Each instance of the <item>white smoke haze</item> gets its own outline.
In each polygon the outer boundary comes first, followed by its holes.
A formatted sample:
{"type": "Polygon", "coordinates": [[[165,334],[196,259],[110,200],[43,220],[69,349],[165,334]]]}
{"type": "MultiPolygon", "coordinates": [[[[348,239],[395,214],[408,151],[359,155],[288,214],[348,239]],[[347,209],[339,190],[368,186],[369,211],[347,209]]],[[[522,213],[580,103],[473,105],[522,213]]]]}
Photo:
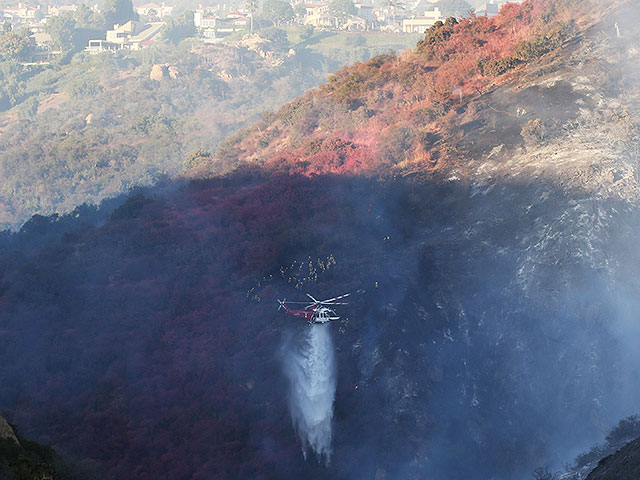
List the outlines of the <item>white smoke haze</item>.
{"type": "Polygon", "coordinates": [[[304,341],[299,345],[288,343],[284,360],[284,371],[290,383],[289,404],[293,425],[302,443],[303,452],[305,459],[310,448],[315,454],[319,462],[329,464],[331,457],[333,407],[337,380],[336,360],[330,325],[315,324],[306,329],[304,341]]]}

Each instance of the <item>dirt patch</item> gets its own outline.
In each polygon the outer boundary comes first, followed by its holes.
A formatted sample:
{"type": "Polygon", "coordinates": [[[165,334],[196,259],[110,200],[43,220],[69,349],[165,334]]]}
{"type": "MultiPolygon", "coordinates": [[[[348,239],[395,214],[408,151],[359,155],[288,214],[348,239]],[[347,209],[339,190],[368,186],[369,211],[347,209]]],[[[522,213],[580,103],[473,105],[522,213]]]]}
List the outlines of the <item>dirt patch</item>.
{"type": "Polygon", "coordinates": [[[65,92],[61,92],[52,94],[47,98],[41,102],[38,107],[37,114],[39,115],[48,110],[53,108],[57,108],[61,105],[68,101],[68,94],[65,92]]]}
{"type": "Polygon", "coordinates": [[[14,113],[9,113],[0,118],[0,132],[4,131],[7,127],[18,120],[18,116],[17,113],[13,112],[14,113]]]}

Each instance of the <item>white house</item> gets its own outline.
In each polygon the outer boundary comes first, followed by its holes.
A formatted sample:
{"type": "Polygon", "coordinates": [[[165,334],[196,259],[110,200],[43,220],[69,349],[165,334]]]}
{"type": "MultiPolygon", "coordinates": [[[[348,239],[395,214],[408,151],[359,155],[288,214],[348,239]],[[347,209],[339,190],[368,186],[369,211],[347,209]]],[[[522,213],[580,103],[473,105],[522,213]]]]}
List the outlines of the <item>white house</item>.
{"type": "Polygon", "coordinates": [[[422,33],[433,25],[438,21],[444,21],[445,19],[442,15],[440,10],[437,6],[433,11],[425,11],[423,16],[413,16],[402,20],[402,31],[405,33],[422,33]]]}
{"type": "Polygon", "coordinates": [[[39,9],[26,5],[22,3],[17,4],[19,5],[7,7],[3,9],[3,17],[10,20],[15,23],[27,23],[34,20],[36,13],[39,9]]]}
{"type": "Polygon", "coordinates": [[[98,53],[104,51],[112,51],[125,49],[132,50],[139,50],[145,46],[154,42],[162,29],[166,24],[163,22],[154,22],[146,23],[135,21],[129,21],[122,25],[114,25],[113,30],[107,30],[105,40],[90,40],[87,49],[88,53],[98,53]]]}

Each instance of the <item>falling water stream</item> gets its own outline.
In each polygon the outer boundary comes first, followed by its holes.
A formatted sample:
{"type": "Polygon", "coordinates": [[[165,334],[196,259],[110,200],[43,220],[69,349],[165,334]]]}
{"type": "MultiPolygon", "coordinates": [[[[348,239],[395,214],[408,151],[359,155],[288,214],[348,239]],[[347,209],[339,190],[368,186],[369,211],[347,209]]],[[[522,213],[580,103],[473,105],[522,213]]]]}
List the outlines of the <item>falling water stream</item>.
{"type": "Polygon", "coordinates": [[[336,388],[336,379],[337,375],[335,355],[330,325],[326,324],[315,324],[306,329],[304,341],[299,345],[291,348],[287,357],[285,372],[290,382],[290,392],[289,403],[293,423],[297,433],[301,440],[305,459],[309,448],[315,453],[319,461],[329,464],[331,453],[333,405],[336,388]]]}

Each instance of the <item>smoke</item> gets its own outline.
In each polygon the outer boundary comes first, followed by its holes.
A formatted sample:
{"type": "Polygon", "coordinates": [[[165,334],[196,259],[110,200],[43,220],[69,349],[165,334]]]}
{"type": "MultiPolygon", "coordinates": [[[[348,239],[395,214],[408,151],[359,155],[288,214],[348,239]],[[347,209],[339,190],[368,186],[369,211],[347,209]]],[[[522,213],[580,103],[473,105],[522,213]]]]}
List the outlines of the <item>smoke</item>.
{"type": "Polygon", "coordinates": [[[285,357],[285,373],[290,383],[289,406],[294,427],[302,443],[303,453],[306,459],[308,450],[311,449],[317,457],[319,462],[330,463],[331,452],[333,408],[337,373],[333,342],[329,324],[315,324],[306,330],[304,341],[299,345],[288,345],[285,357]]]}

